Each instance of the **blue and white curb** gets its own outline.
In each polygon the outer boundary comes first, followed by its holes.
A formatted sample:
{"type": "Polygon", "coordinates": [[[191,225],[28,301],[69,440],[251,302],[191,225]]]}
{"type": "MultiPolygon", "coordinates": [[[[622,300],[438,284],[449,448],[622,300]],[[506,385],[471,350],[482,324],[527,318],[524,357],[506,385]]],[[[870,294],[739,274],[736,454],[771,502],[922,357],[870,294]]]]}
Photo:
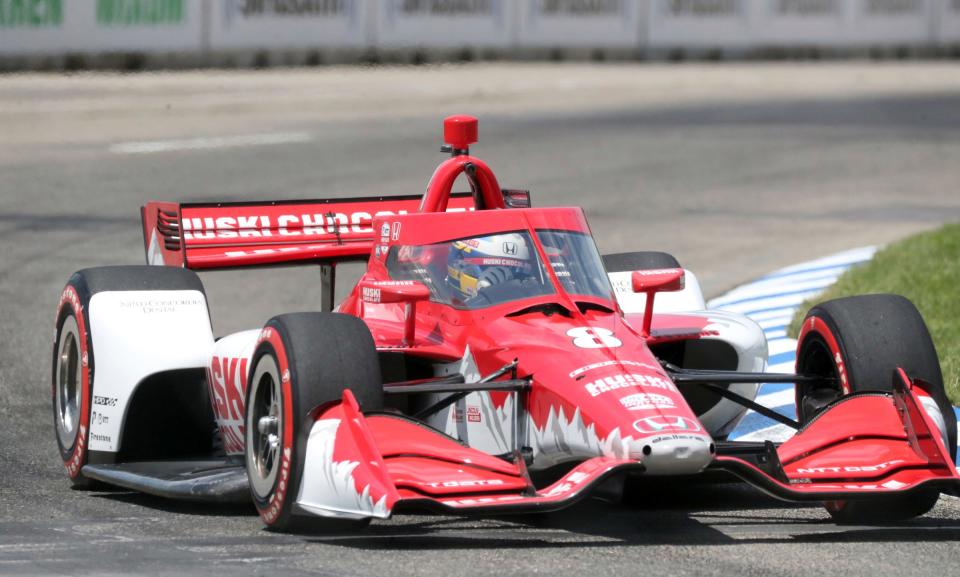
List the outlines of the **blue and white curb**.
{"type": "MultiPolygon", "coordinates": [[[[745,315],[759,324],[767,338],[769,351],[768,372],[790,373],[794,371],[796,340],[787,336],[787,328],[795,312],[804,301],[817,295],[834,283],[845,270],[870,261],[878,247],[863,247],[778,270],[711,300],[707,304],[708,308],[730,311],[745,315]]],[[[769,419],[749,410],[729,438],[733,440],[750,441],[770,440],[783,441],[794,435],[794,430],[784,425],[774,423],[769,419]]],[[[756,399],[758,403],[791,418],[796,418],[794,399],[794,386],[790,384],[763,384],[756,399]]],[[[954,409],[960,418],[960,409],[954,409]]]]}

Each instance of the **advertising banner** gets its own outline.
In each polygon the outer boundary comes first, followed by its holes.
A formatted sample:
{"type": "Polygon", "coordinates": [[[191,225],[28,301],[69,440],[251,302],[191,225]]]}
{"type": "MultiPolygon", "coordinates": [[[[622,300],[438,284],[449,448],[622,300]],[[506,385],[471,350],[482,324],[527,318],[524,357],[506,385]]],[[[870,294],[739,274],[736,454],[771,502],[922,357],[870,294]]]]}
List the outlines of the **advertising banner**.
{"type": "Polygon", "coordinates": [[[853,39],[849,33],[853,12],[851,2],[843,0],[770,0],[757,3],[754,24],[756,43],[762,46],[842,46],[850,44],[853,39]]]}
{"type": "Polygon", "coordinates": [[[525,46],[605,47],[638,47],[640,41],[641,15],[643,3],[636,0],[526,0],[521,3],[520,15],[519,44],[525,46]]]}
{"type": "Polygon", "coordinates": [[[934,16],[937,27],[935,35],[937,43],[941,45],[955,45],[960,44],[960,0],[941,0],[937,6],[938,12],[934,16]]]}
{"type": "Polygon", "coordinates": [[[905,44],[916,45],[928,43],[932,40],[933,6],[937,0],[852,0],[854,10],[853,21],[850,31],[851,42],[860,45],[892,45],[905,44]]]}
{"type": "Polygon", "coordinates": [[[0,0],[0,54],[68,53],[72,52],[97,53],[135,51],[198,51],[201,46],[202,26],[201,3],[184,0],[0,0]]]}
{"type": "Polygon", "coordinates": [[[417,46],[450,48],[471,46],[480,47],[507,47],[513,44],[513,25],[517,3],[507,0],[380,0],[377,37],[377,44],[384,47],[408,47],[417,46]]]}
{"type": "Polygon", "coordinates": [[[214,50],[239,49],[339,47],[350,48],[365,45],[368,38],[368,13],[372,0],[214,0],[210,20],[210,48],[214,50]]]}
{"type": "Polygon", "coordinates": [[[676,47],[699,48],[747,48],[754,42],[752,23],[753,11],[751,10],[753,3],[748,0],[650,0],[647,4],[649,13],[647,19],[647,45],[653,48],[671,48],[676,47]]]}

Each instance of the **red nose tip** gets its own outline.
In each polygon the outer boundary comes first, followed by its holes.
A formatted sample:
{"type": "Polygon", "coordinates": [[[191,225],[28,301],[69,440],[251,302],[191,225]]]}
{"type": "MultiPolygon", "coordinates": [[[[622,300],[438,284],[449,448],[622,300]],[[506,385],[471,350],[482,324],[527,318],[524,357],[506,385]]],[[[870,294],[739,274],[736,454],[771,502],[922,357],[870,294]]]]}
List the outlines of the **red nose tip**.
{"type": "Polygon", "coordinates": [[[456,115],[445,118],[444,122],[444,142],[457,150],[464,150],[468,149],[470,144],[477,142],[478,138],[478,122],[477,118],[466,115],[456,115]]]}

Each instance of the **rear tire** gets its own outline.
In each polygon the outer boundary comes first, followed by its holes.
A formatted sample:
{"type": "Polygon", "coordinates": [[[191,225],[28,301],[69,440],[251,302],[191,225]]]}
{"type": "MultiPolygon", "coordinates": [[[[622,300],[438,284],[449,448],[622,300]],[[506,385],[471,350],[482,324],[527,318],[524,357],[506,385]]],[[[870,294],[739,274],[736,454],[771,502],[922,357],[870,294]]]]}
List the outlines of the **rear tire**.
{"type": "MultiPolygon", "coordinates": [[[[909,300],[899,295],[878,294],[849,297],[829,301],[813,307],[806,315],[798,340],[796,373],[818,375],[835,379],[833,384],[827,382],[798,385],[796,391],[797,414],[801,424],[805,424],[830,403],[848,394],[868,390],[891,391],[893,371],[901,366],[911,378],[919,378],[934,386],[931,392],[946,428],[945,435],[951,458],[955,458],[957,446],[956,416],[946,395],[936,350],[921,315],[909,300]]],[[[898,521],[923,515],[933,507],[939,498],[939,491],[932,490],[899,497],[890,497],[881,501],[834,501],[826,504],[827,509],[836,521],[843,523],[872,523],[898,521]]]]}
{"type": "Polygon", "coordinates": [[[608,273],[621,272],[629,272],[637,270],[650,270],[674,268],[682,268],[676,258],[669,253],[652,251],[643,251],[639,252],[615,253],[602,256],[603,263],[608,273]]]}
{"type": "Polygon", "coordinates": [[[364,412],[383,409],[383,387],[375,344],[367,327],[359,318],[339,313],[294,313],[274,317],[265,325],[253,357],[246,399],[246,465],[253,500],[267,528],[278,531],[349,530],[365,526],[370,519],[354,520],[295,515],[293,510],[304,468],[307,440],[313,424],[312,413],[319,406],[340,400],[345,389],[350,388],[364,412]]]}
{"type": "MultiPolygon", "coordinates": [[[[74,488],[89,488],[95,483],[82,475],[82,468],[91,460],[89,450],[91,410],[95,365],[95,357],[90,329],[89,307],[92,297],[99,292],[145,290],[197,290],[203,292],[202,284],[195,273],[184,269],[150,266],[109,266],[84,269],[73,274],[62,292],[56,315],[55,334],[52,363],[52,401],[55,431],[59,450],[69,477],[74,488]]],[[[100,454],[101,462],[114,458],[114,453],[100,454]]]]}

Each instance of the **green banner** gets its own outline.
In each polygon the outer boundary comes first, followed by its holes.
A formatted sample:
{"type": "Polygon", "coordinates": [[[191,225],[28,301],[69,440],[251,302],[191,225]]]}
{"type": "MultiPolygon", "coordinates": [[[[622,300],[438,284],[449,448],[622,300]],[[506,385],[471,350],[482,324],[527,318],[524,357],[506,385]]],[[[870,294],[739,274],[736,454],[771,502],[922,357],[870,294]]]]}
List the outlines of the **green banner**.
{"type": "Polygon", "coordinates": [[[97,0],[97,24],[103,26],[152,26],[182,24],[185,20],[184,7],[185,0],[97,0]]]}
{"type": "Polygon", "coordinates": [[[62,25],[63,17],[62,4],[61,0],[0,0],[0,28],[21,28],[58,27],[62,25]]]}

